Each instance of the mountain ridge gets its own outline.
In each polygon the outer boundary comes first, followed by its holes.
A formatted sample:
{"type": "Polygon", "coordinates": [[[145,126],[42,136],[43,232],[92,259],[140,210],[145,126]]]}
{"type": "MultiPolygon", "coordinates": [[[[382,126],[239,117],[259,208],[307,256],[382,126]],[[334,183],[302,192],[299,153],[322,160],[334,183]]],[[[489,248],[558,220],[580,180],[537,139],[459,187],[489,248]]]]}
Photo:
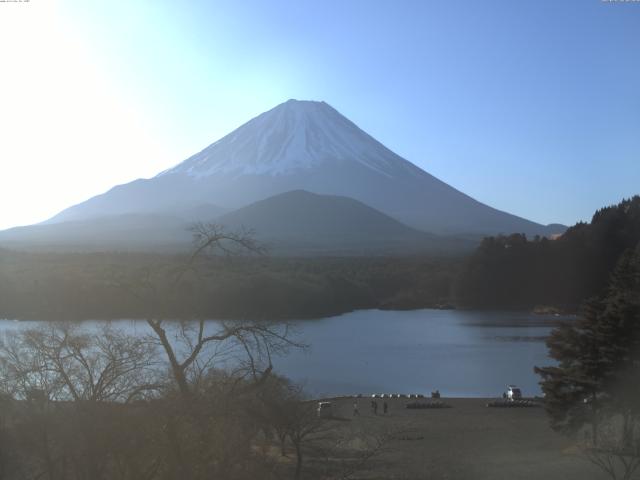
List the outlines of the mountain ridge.
{"type": "Polygon", "coordinates": [[[188,221],[176,215],[142,214],[109,215],[97,218],[14,228],[0,232],[0,245],[30,250],[79,251],[142,251],[171,252],[188,251],[191,247],[192,235],[189,228],[196,221],[221,225],[229,232],[251,230],[255,240],[272,254],[295,256],[344,256],[418,254],[423,253],[446,255],[470,252],[476,242],[469,239],[442,237],[416,230],[354,199],[347,197],[314,194],[303,190],[296,190],[276,195],[222,215],[216,206],[201,205],[198,218],[188,221]]]}
{"type": "Polygon", "coordinates": [[[392,176],[400,165],[408,172],[416,174],[420,171],[416,166],[396,154],[368,134],[325,102],[291,99],[255,117],[196,154],[177,165],[160,173],[156,177],[178,173],[200,178],[220,173],[284,175],[293,170],[309,168],[330,160],[355,161],[383,175],[392,176]],[[388,155],[395,157],[395,163],[391,164],[374,149],[371,144],[388,155]]]}
{"type": "Polygon", "coordinates": [[[518,232],[530,235],[548,235],[561,233],[565,229],[556,225],[544,226],[485,205],[450,186],[391,151],[325,102],[290,100],[257,116],[189,158],[149,179],[139,179],[124,185],[119,185],[102,194],[64,210],[44,223],[52,223],[97,218],[108,215],[143,214],[161,215],[183,211],[198,211],[198,206],[212,204],[224,211],[231,211],[288,191],[303,190],[317,194],[349,197],[377,210],[414,229],[437,234],[481,236],[518,232]]]}
{"type": "Polygon", "coordinates": [[[257,239],[271,245],[278,251],[314,253],[324,252],[324,254],[349,252],[354,253],[387,254],[431,252],[444,253],[470,251],[474,243],[458,239],[441,237],[414,229],[403,224],[383,213],[349,197],[317,194],[301,190],[294,190],[267,198],[218,217],[215,221],[229,228],[250,228],[257,239]]]}

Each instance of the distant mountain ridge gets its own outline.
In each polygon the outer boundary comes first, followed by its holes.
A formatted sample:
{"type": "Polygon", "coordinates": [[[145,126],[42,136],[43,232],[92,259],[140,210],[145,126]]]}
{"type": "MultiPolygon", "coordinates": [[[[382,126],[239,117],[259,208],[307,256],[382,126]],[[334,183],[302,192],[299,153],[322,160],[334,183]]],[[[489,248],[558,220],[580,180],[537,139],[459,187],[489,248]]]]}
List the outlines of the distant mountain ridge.
{"type": "Polygon", "coordinates": [[[109,191],[63,211],[49,221],[54,222],[92,218],[107,214],[139,213],[144,212],[162,213],[179,208],[188,209],[201,204],[210,203],[232,210],[280,193],[295,190],[354,198],[412,227],[432,233],[480,235],[517,232],[546,235],[559,232],[528,220],[491,208],[454,189],[388,149],[326,103],[321,102],[289,100],[251,120],[195,155],[150,179],[136,181],[115,187],[109,191]]]}
{"type": "Polygon", "coordinates": [[[485,235],[516,232],[531,235],[548,235],[562,233],[564,227],[558,225],[544,226],[487,206],[458,191],[394,153],[324,102],[290,100],[251,120],[183,162],[149,179],[141,179],[119,186],[63,211],[43,224],[0,232],[0,242],[19,244],[22,239],[44,245],[49,238],[58,245],[115,245],[119,248],[135,247],[144,248],[145,241],[155,245],[172,245],[186,236],[176,230],[192,221],[217,219],[238,226],[241,218],[259,225],[266,236],[293,250],[303,245],[315,251],[323,246],[333,251],[339,244],[351,251],[389,250],[392,244],[414,251],[417,238],[439,250],[441,244],[432,234],[478,239],[485,235]],[[298,216],[299,222],[283,224],[275,205],[298,216]],[[314,211],[332,212],[335,218],[314,218],[314,211]],[[306,212],[294,210],[295,198],[308,208],[306,212]],[[258,207],[266,210],[263,216],[251,215],[258,207]],[[370,228],[380,228],[377,234],[366,234],[370,228]],[[154,234],[145,237],[143,225],[154,234]]]}
{"type": "Polygon", "coordinates": [[[273,246],[278,250],[306,254],[320,253],[381,254],[418,253],[427,251],[440,253],[470,251],[473,246],[472,242],[430,234],[411,228],[384,214],[356,200],[346,197],[313,194],[300,189],[273,196],[241,208],[217,218],[216,222],[233,229],[243,227],[252,229],[257,240],[273,246]]]}
{"type": "Polygon", "coordinates": [[[188,230],[190,222],[178,216],[146,213],[148,214],[130,214],[108,215],[94,219],[76,220],[57,223],[45,223],[31,226],[17,227],[0,232],[0,245],[13,249],[19,249],[55,251],[144,251],[148,250],[161,251],[183,250],[189,246],[193,236],[188,230]]]}
{"type": "MultiPolygon", "coordinates": [[[[346,197],[321,195],[299,190],[276,195],[222,215],[219,209],[203,206],[195,211],[187,211],[189,215],[199,214],[200,222],[221,224],[230,232],[251,230],[255,240],[271,254],[280,255],[389,255],[426,253],[439,254],[454,254],[471,251],[475,244],[472,240],[434,235],[411,228],[384,214],[356,200],[346,197]]],[[[164,252],[190,249],[192,235],[188,228],[194,223],[176,215],[163,215],[149,213],[113,215],[92,219],[43,224],[0,231],[0,243],[5,246],[40,250],[84,251],[107,250],[132,251],[146,250],[164,252]]]]}

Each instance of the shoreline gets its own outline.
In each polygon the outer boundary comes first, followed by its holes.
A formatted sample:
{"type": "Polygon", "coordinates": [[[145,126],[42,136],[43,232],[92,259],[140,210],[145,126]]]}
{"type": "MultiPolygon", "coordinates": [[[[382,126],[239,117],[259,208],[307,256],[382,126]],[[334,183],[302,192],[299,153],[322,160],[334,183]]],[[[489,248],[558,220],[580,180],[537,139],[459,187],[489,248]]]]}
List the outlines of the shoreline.
{"type": "MultiPolygon", "coordinates": [[[[334,318],[358,312],[376,311],[381,312],[457,311],[462,312],[473,312],[522,315],[529,315],[541,319],[546,317],[550,324],[572,319],[579,313],[554,313],[536,312],[530,309],[471,308],[467,307],[438,308],[430,306],[416,308],[382,308],[378,307],[366,308],[357,308],[319,316],[309,316],[301,315],[297,316],[253,317],[245,317],[205,318],[204,321],[233,321],[268,322],[278,323],[312,321],[334,318]]],[[[0,317],[0,321],[15,322],[71,322],[75,323],[125,321],[145,322],[148,318],[131,315],[126,317],[121,316],[115,317],[102,317],[62,319],[57,317],[43,318],[12,318],[0,317]]],[[[184,318],[176,317],[166,321],[197,321],[202,318],[184,318]]],[[[516,322],[512,325],[500,324],[500,326],[520,326],[524,324],[516,322]]],[[[491,323],[485,326],[493,326],[491,323]]]]}

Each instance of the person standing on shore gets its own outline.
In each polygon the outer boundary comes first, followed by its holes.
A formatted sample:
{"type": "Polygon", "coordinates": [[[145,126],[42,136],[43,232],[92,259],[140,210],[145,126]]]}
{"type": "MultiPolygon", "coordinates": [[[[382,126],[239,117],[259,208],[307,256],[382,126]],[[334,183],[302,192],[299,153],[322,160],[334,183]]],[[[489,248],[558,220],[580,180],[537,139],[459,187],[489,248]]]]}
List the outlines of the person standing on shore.
{"type": "Polygon", "coordinates": [[[383,414],[385,414],[386,416],[388,409],[388,405],[386,401],[384,401],[383,406],[383,414]]]}
{"type": "Polygon", "coordinates": [[[358,402],[359,401],[355,400],[353,406],[353,416],[359,416],[359,409],[358,402]]]}

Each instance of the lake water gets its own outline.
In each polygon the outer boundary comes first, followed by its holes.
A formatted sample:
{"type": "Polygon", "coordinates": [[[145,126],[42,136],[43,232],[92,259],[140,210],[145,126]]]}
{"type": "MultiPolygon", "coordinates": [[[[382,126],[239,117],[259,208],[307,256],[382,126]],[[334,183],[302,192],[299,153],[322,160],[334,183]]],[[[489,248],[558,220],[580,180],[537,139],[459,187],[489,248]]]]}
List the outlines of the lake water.
{"type": "MultiPolygon", "coordinates": [[[[445,396],[470,396],[493,397],[501,395],[509,383],[519,385],[527,396],[541,393],[532,367],[551,364],[543,338],[564,317],[535,315],[517,312],[488,312],[426,309],[410,311],[363,310],[328,318],[294,322],[298,340],[310,345],[306,351],[296,351],[274,360],[275,370],[302,384],[309,393],[318,396],[330,396],[346,394],[397,393],[428,393],[436,388],[445,396]]],[[[143,321],[121,320],[113,323],[130,331],[141,333],[148,331],[143,321]]],[[[0,320],[0,330],[24,328],[35,323],[0,320]]],[[[97,322],[86,322],[87,329],[97,322]]]]}
{"type": "Polygon", "coordinates": [[[550,364],[544,339],[561,318],[554,316],[542,316],[516,312],[487,312],[452,310],[381,311],[366,310],[324,319],[297,323],[303,339],[310,344],[309,352],[295,352],[277,362],[276,366],[294,380],[305,382],[308,390],[318,395],[330,395],[362,393],[428,393],[436,388],[445,396],[477,396],[488,397],[501,395],[509,383],[521,386],[525,395],[540,394],[539,379],[533,372],[533,367],[550,364]]]}

